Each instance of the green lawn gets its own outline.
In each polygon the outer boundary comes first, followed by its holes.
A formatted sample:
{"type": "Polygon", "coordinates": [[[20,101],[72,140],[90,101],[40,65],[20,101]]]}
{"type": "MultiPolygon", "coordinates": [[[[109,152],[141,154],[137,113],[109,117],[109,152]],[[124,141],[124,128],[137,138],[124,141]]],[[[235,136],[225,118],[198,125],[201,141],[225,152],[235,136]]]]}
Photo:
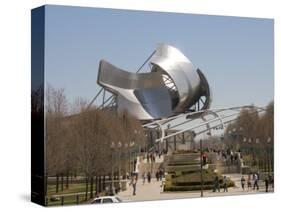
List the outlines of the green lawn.
{"type": "MultiPolygon", "coordinates": [[[[84,183],[70,183],[68,189],[65,188],[65,184],[64,186],[64,190],[62,191],[60,190],[61,188],[61,186],[59,186],[59,192],[57,194],[56,191],[56,185],[48,185],[47,190],[48,202],[48,206],[62,205],[61,204],[61,200],[56,201],[52,201],[50,200],[51,196],[55,196],[58,195],[61,199],[61,196],[64,196],[64,205],[75,204],[76,204],[77,193],[81,193],[79,195],[79,204],[85,203],[86,202],[85,197],[86,184],[84,183]]],[[[88,191],[89,191],[88,196],[88,200],[90,196],[90,186],[89,184],[88,191]]],[[[95,191],[95,186],[94,184],[93,190],[95,191]]]]}
{"type": "MultiPolygon", "coordinates": [[[[56,193],[56,185],[48,185],[47,190],[48,197],[50,195],[56,195],[65,194],[76,193],[85,192],[86,188],[86,184],[84,183],[71,183],[70,185],[69,183],[69,187],[70,188],[66,189],[64,184],[64,189],[65,190],[61,191],[61,187],[59,184],[59,191],[60,192],[56,193]]],[[[89,190],[90,188],[90,184],[88,188],[89,190]]],[[[94,186],[94,191],[95,189],[95,184],[94,186]]]]}
{"type": "MultiPolygon", "coordinates": [[[[64,205],[71,205],[76,204],[76,196],[78,195],[73,195],[69,196],[65,196],[64,199],[64,205]]],[[[61,205],[61,200],[56,201],[52,201],[48,200],[48,206],[57,206],[61,205]]],[[[79,197],[79,204],[82,204],[88,202],[85,199],[85,194],[80,194],[79,197]]],[[[88,198],[89,200],[89,195],[88,198]]]]}

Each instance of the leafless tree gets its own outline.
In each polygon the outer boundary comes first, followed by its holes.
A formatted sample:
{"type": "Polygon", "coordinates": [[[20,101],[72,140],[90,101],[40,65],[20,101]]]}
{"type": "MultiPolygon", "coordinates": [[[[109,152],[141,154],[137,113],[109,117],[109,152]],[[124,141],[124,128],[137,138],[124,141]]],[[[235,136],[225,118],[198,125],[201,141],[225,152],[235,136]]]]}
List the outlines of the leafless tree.
{"type": "Polygon", "coordinates": [[[264,112],[260,113],[253,107],[249,109],[245,109],[241,111],[238,117],[237,121],[234,122],[228,125],[225,131],[225,135],[226,134],[236,135],[236,139],[242,144],[244,143],[245,145],[250,146],[252,150],[253,161],[254,165],[256,160],[257,160],[259,167],[264,167],[264,169],[269,169],[269,165],[271,170],[273,169],[273,153],[274,131],[274,106],[273,102],[269,103],[269,104],[264,112]]]}
{"type": "Polygon", "coordinates": [[[56,176],[57,180],[56,190],[58,193],[59,179],[61,175],[61,189],[64,189],[64,176],[66,176],[66,187],[68,187],[68,177],[70,172],[76,171],[84,175],[86,184],[85,195],[87,200],[89,190],[90,192],[90,197],[93,197],[94,178],[96,179],[95,183],[97,192],[104,189],[105,176],[110,176],[111,170],[114,165],[121,168],[124,174],[126,173],[128,164],[132,162],[127,157],[123,157],[120,161],[113,157],[118,151],[121,155],[125,155],[133,143],[135,149],[144,144],[144,134],[141,125],[137,119],[125,112],[119,114],[112,112],[98,109],[94,107],[87,109],[87,101],[81,98],[77,98],[71,106],[67,101],[63,89],[55,89],[48,85],[46,95],[46,126],[47,132],[46,136],[47,150],[47,169],[49,175],[56,176]],[[71,107],[71,113],[68,112],[71,107]],[[100,181],[103,180],[103,185],[100,181]]]}

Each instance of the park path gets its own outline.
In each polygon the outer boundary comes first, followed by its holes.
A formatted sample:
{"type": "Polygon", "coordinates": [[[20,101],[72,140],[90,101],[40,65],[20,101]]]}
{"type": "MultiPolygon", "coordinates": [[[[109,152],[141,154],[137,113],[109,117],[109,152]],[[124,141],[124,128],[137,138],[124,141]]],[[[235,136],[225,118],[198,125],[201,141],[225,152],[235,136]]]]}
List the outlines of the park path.
{"type": "MultiPolygon", "coordinates": [[[[157,180],[153,177],[151,183],[147,183],[147,181],[143,184],[140,178],[137,183],[136,195],[132,196],[133,190],[132,186],[127,185],[127,190],[120,192],[117,196],[121,198],[124,202],[137,201],[161,200],[170,199],[194,198],[200,197],[200,191],[184,192],[163,192],[161,186],[162,182],[157,180]]],[[[222,188],[220,192],[213,192],[210,190],[204,192],[204,197],[219,196],[242,195],[247,194],[264,193],[265,191],[264,182],[260,181],[260,191],[254,190],[247,191],[246,188],[244,192],[240,186],[240,182],[241,174],[227,174],[226,176],[231,178],[235,183],[236,186],[228,189],[228,192],[223,192],[222,188]]],[[[270,185],[269,192],[272,192],[273,190],[270,185]]]]}

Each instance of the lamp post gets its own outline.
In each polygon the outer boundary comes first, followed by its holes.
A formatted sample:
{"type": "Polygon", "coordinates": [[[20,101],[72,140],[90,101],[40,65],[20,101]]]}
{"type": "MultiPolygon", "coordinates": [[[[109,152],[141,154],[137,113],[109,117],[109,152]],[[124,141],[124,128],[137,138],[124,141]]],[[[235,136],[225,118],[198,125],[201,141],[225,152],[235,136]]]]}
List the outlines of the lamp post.
{"type": "Polygon", "coordinates": [[[128,143],[125,143],[125,147],[126,151],[125,156],[126,157],[125,164],[125,174],[127,179],[128,168],[127,170],[128,163],[127,161],[128,159],[128,148],[129,150],[128,146],[129,147],[128,143]]]}
{"type": "Polygon", "coordinates": [[[234,147],[235,153],[237,150],[237,137],[236,128],[233,128],[232,131],[232,136],[234,144],[235,145],[231,145],[234,147]]]}
{"type": "Polygon", "coordinates": [[[252,139],[250,138],[249,137],[248,144],[249,142],[250,152],[252,156],[253,162],[252,166],[255,165],[255,157],[254,150],[252,144],[252,139]]]}
{"type": "Polygon", "coordinates": [[[135,145],[134,141],[131,141],[130,144],[130,176],[131,174],[134,170],[134,154],[133,157],[133,165],[132,165],[131,161],[132,157],[131,154],[133,154],[131,151],[131,150],[134,146],[135,145]]]}
{"type": "Polygon", "coordinates": [[[111,164],[111,189],[115,188],[114,187],[114,168],[113,161],[114,163],[113,154],[115,146],[115,144],[113,140],[110,147],[112,151],[111,154],[111,161],[112,159],[111,164]]]}
{"type": "Polygon", "coordinates": [[[244,146],[243,150],[245,147],[245,150],[247,150],[246,141],[247,143],[247,138],[245,136],[243,139],[243,148],[244,146]]]}
{"type": "Polygon", "coordinates": [[[121,150],[122,144],[119,140],[118,145],[119,152],[118,150],[119,159],[118,174],[119,189],[121,186],[121,178],[120,180],[121,172],[121,150]]]}
{"type": "Polygon", "coordinates": [[[200,139],[200,171],[201,185],[201,197],[203,197],[203,168],[202,157],[203,153],[202,148],[202,139],[200,139]]]}
{"type": "Polygon", "coordinates": [[[258,164],[258,170],[260,171],[261,166],[261,162],[260,157],[261,159],[260,148],[260,142],[259,138],[256,138],[256,144],[255,151],[257,156],[258,164]]]}
{"type": "Polygon", "coordinates": [[[268,145],[267,150],[267,160],[268,172],[271,173],[269,172],[273,171],[273,163],[270,162],[274,160],[271,160],[272,155],[271,148],[271,137],[268,137],[267,142],[267,147],[268,145]]]}

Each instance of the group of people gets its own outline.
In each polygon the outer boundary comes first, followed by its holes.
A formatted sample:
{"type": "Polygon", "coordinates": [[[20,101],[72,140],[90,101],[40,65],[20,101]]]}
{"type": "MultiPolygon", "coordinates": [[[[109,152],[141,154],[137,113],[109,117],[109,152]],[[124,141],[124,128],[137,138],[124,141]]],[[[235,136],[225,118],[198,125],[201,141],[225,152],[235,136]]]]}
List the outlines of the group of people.
{"type": "Polygon", "coordinates": [[[164,171],[161,167],[160,169],[156,171],[155,176],[156,176],[156,180],[159,181],[159,180],[162,181],[162,179],[164,176],[164,171]]]}
{"type": "Polygon", "coordinates": [[[150,162],[152,163],[156,162],[156,157],[162,158],[161,157],[162,155],[167,154],[167,151],[163,149],[164,150],[158,151],[159,150],[155,150],[151,152],[147,152],[146,155],[147,162],[150,163],[150,162]]]}
{"type": "MultiPolygon", "coordinates": [[[[218,176],[215,176],[214,181],[214,182],[213,192],[217,192],[216,191],[220,192],[220,180],[218,176]]],[[[223,176],[222,183],[223,187],[223,191],[226,192],[228,192],[227,183],[227,177],[225,176],[223,176]]]]}
{"type": "MultiPolygon", "coordinates": [[[[142,180],[144,185],[146,181],[147,178],[147,182],[150,183],[151,183],[151,179],[152,175],[151,177],[151,172],[143,172],[142,175],[142,180]]],[[[156,171],[155,176],[157,181],[162,181],[162,179],[164,176],[164,170],[161,168],[160,168],[156,171]]]]}
{"type": "Polygon", "coordinates": [[[147,163],[151,163],[149,162],[154,163],[156,160],[156,155],[153,151],[152,153],[147,153],[146,157],[147,159],[147,163]]]}
{"type": "MultiPolygon", "coordinates": [[[[252,188],[254,190],[259,190],[259,181],[260,177],[258,173],[254,173],[252,174],[248,174],[247,179],[248,180],[246,180],[244,176],[242,174],[241,181],[241,186],[244,192],[245,189],[246,181],[247,181],[247,190],[248,191],[252,188]]],[[[273,188],[273,177],[270,175],[266,176],[266,177],[264,181],[265,183],[265,191],[268,192],[269,184],[271,183],[273,188]]]]}
{"type": "MultiPolygon", "coordinates": [[[[251,174],[247,174],[247,180],[243,174],[240,180],[242,190],[245,191],[245,188],[247,184],[247,191],[251,190],[249,189],[255,190],[259,190],[259,181],[260,177],[258,173],[255,173],[251,174]]],[[[218,176],[215,176],[214,181],[213,193],[214,192],[220,192],[220,180],[218,176]]],[[[268,175],[265,179],[265,191],[268,192],[269,184],[271,183],[273,188],[273,177],[270,175],[268,175]]],[[[224,192],[228,192],[227,185],[227,178],[225,175],[222,180],[222,184],[223,186],[224,192]]]]}
{"type": "MultiPolygon", "coordinates": [[[[137,175],[132,175],[131,178],[129,185],[133,187],[133,195],[136,195],[136,191],[137,179],[138,181],[137,175]]],[[[152,177],[151,172],[143,172],[142,175],[142,180],[144,186],[145,183],[147,178],[147,182],[150,183],[151,183],[151,179],[152,177]]],[[[161,167],[155,174],[156,180],[159,181],[159,180],[161,181],[164,176],[164,171],[161,167]]]]}
{"type": "Polygon", "coordinates": [[[213,150],[213,152],[216,152],[218,156],[219,156],[225,160],[225,161],[229,161],[231,165],[236,164],[237,164],[240,159],[242,159],[242,156],[240,150],[239,150],[236,152],[235,153],[232,149],[228,148],[225,150],[213,150]]]}
{"type": "Polygon", "coordinates": [[[142,177],[143,183],[144,185],[147,178],[147,182],[150,183],[151,181],[151,173],[149,172],[145,173],[144,171],[142,174],[142,177]]]}
{"type": "MultiPolygon", "coordinates": [[[[253,190],[259,190],[259,174],[257,173],[253,173],[255,174],[248,174],[247,181],[247,191],[249,191],[253,186],[253,190]]],[[[241,181],[241,187],[244,192],[245,188],[246,180],[244,176],[242,174],[241,181]]]]}

